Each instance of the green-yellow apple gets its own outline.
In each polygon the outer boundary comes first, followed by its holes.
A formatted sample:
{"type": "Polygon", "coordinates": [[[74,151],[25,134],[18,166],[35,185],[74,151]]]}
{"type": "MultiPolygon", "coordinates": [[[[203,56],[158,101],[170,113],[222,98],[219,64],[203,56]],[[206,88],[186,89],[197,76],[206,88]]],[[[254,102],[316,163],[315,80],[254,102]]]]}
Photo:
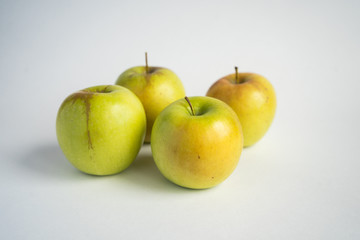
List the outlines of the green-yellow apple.
{"type": "Polygon", "coordinates": [[[56,131],[59,144],[66,158],[78,169],[86,173],[94,175],[109,175],[118,173],[124,170],[133,162],[139,151],[144,139],[146,128],[146,118],[144,109],[139,99],[129,90],[123,87],[114,85],[104,85],[87,88],[76,92],[67,97],[62,104],[58,112],[56,123],[56,131]]]}
{"type": "Polygon", "coordinates": [[[258,74],[252,73],[238,73],[235,67],[236,73],[228,75],[218,80],[211,86],[206,95],[212,97],[222,100],[234,109],[240,120],[242,127],[244,138],[244,147],[253,145],[263,137],[269,128],[275,115],[276,105],[276,95],[273,87],[269,81],[264,77],[258,74]]]}
{"type": "Polygon", "coordinates": [[[147,128],[145,142],[150,142],[151,136],[151,129],[156,118],[163,109],[171,103],[181,98],[185,97],[185,91],[181,81],[173,71],[162,67],[151,67],[147,65],[147,54],[146,57],[146,66],[139,66],[128,69],[119,76],[115,84],[126,87],[135,93],[141,101],[145,109],[147,121],[147,128]]]}
{"type": "Polygon", "coordinates": [[[151,147],[154,160],[161,173],[169,180],[174,183],[183,187],[195,189],[203,189],[213,187],[224,181],[233,171],[237,165],[242,151],[243,143],[243,138],[240,121],[233,110],[226,104],[219,100],[208,97],[189,97],[191,98],[181,99],[171,104],[162,111],[155,121],[152,132],[151,141],[151,147]]]}

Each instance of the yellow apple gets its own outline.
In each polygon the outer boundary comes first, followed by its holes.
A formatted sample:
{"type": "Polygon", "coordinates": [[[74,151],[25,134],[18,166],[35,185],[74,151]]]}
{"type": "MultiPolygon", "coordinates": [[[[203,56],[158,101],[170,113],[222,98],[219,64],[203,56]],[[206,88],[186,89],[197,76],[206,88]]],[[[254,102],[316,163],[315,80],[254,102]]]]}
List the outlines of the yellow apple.
{"type": "Polygon", "coordinates": [[[219,99],[231,106],[240,120],[244,137],[244,147],[251,146],[260,140],[265,134],[269,128],[274,118],[276,107],[276,97],[274,89],[270,82],[264,77],[258,74],[252,73],[237,73],[237,68],[236,69],[236,73],[228,75],[218,80],[211,86],[206,95],[212,97],[219,99]]]}
{"type": "Polygon", "coordinates": [[[59,144],[66,158],[79,170],[92,175],[108,175],[118,173],[124,170],[133,162],[139,151],[144,139],[146,128],[146,116],[142,105],[139,99],[129,90],[123,87],[114,85],[102,85],[88,88],[74,93],[67,97],[62,104],[58,112],[56,123],[56,131],[59,144]]]}
{"type": "Polygon", "coordinates": [[[127,88],[134,92],[141,101],[145,110],[147,121],[147,128],[145,142],[150,142],[151,136],[151,131],[155,120],[162,110],[171,103],[181,98],[185,97],[185,91],[181,81],[175,73],[167,68],[159,67],[151,67],[147,65],[147,56],[146,59],[146,66],[139,66],[128,69],[119,76],[116,82],[116,84],[127,88]]]}
{"type": "Polygon", "coordinates": [[[154,160],[159,170],[169,181],[186,188],[199,189],[209,188],[217,185],[229,177],[237,165],[242,151],[243,143],[243,139],[240,121],[233,110],[226,104],[219,100],[207,97],[191,97],[186,100],[181,99],[171,104],[162,111],[155,121],[152,132],[151,141],[151,147],[154,160]]]}

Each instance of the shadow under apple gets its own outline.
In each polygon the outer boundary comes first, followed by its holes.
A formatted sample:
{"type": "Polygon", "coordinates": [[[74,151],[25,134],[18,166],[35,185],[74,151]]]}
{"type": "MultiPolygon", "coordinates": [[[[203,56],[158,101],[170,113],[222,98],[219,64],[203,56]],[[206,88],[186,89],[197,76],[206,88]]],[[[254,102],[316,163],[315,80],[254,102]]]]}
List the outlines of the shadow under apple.
{"type": "Polygon", "coordinates": [[[20,166],[24,168],[28,171],[38,176],[43,177],[49,179],[58,179],[67,180],[79,179],[84,178],[85,174],[83,174],[72,166],[65,157],[62,152],[58,144],[54,143],[49,144],[37,146],[28,151],[28,152],[20,157],[20,166]]]}
{"type": "Polygon", "coordinates": [[[20,156],[19,164],[22,169],[38,177],[50,180],[73,181],[71,182],[82,180],[91,180],[95,181],[100,178],[104,181],[107,177],[111,184],[116,184],[116,181],[120,181],[124,184],[134,185],[132,186],[143,190],[152,191],[177,192],[190,191],[172,183],[165,179],[157,168],[155,164],[152,156],[150,144],[144,144],[137,157],[131,165],[124,171],[118,174],[107,176],[97,176],[89,175],[78,170],[67,160],[57,143],[43,145],[37,146],[28,151],[27,153],[20,156]]]}
{"type": "Polygon", "coordinates": [[[170,182],[164,178],[158,169],[155,164],[152,156],[150,144],[144,144],[137,157],[131,165],[124,172],[119,174],[121,181],[126,181],[130,184],[137,185],[142,188],[146,190],[152,191],[154,190],[170,192],[176,192],[180,193],[189,190],[176,185],[170,182]]]}

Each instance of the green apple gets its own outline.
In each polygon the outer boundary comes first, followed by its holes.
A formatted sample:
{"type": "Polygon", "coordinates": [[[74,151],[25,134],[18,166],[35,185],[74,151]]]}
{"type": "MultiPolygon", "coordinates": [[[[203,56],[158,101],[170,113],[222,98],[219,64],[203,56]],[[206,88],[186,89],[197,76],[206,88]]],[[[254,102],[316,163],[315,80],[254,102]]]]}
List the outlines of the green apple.
{"type": "Polygon", "coordinates": [[[185,91],[181,81],[173,71],[162,67],[151,67],[147,65],[147,54],[146,57],[146,66],[139,66],[128,69],[119,76],[116,82],[117,85],[123,86],[129,89],[135,93],[141,101],[145,109],[147,121],[147,128],[145,142],[150,142],[153,123],[162,110],[171,103],[181,98],[185,97],[185,91]]]}
{"type": "Polygon", "coordinates": [[[210,97],[190,97],[192,98],[181,99],[171,104],[162,111],[156,120],[153,127],[151,139],[151,147],[155,163],[162,174],[169,180],[174,183],[183,187],[195,189],[203,189],[215,186],[222,182],[229,177],[237,165],[242,151],[243,143],[243,139],[240,121],[233,110],[227,105],[221,101],[210,97]]]}
{"type": "Polygon", "coordinates": [[[242,127],[244,138],[244,145],[245,147],[253,145],[263,137],[269,128],[274,118],[276,107],[276,96],[274,88],[266,78],[258,74],[252,73],[238,73],[235,67],[236,73],[228,75],[218,80],[211,86],[206,95],[212,97],[222,100],[234,109],[240,120],[242,127]]]}
{"type": "Polygon", "coordinates": [[[75,92],[66,98],[59,109],[56,121],[56,131],[59,144],[66,158],[79,170],[92,175],[109,175],[118,173],[124,170],[133,162],[139,151],[144,139],[146,128],[146,118],[144,109],[139,99],[129,90],[123,87],[114,85],[105,85],[87,88],[83,90],[75,92]]]}

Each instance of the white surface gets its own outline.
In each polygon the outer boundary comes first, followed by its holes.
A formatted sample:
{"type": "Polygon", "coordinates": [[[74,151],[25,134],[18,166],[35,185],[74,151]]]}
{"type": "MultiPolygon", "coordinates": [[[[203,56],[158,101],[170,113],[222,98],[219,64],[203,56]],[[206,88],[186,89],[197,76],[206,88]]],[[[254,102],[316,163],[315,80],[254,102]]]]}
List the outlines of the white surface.
{"type": "Polygon", "coordinates": [[[281,239],[360,239],[360,152],[359,148],[360,122],[359,78],[360,54],[360,1],[225,1],[173,2],[164,1],[0,1],[0,78],[2,89],[0,96],[1,115],[0,120],[0,239],[281,239]],[[114,83],[118,75],[130,66],[143,65],[143,53],[149,51],[149,64],[167,67],[175,71],[183,81],[188,96],[203,95],[215,80],[232,72],[235,65],[242,71],[257,72],[267,77],[274,85],[278,98],[278,108],[274,123],[265,137],[253,147],[244,150],[237,168],[230,178],[216,188],[200,191],[189,190],[178,187],[165,180],[158,171],[152,160],[149,146],[145,146],[132,166],[123,173],[108,177],[93,177],[78,172],[64,157],[57,144],[55,132],[55,121],[57,110],[64,98],[72,92],[93,85],[114,83]]]}

